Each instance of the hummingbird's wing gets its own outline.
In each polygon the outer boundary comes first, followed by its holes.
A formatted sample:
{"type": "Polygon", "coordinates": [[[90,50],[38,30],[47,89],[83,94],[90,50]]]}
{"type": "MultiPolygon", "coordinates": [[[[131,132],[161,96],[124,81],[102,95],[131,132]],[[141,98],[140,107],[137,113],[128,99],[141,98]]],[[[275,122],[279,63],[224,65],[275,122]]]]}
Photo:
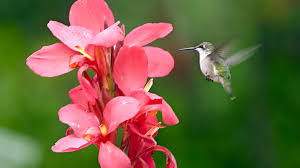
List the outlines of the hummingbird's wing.
{"type": "Polygon", "coordinates": [[[226,58],[229,54],[233,47],[236,45],[237,41],[235,40],[229,40],[227,41],[226,41],[222,43],[221,42],[221,46],[220,44],[211,55],[211,57],[219,57],[226,58]]]}
{"type": "Polygon", "coordinates": [[[234,54],[230,57],[226,59],[225,60],[225,64],[227,64],[229,66],[235,65],[240,63],[244,61],[254,54],[257,49],[262,45],[260,44],[253,46],[240,51],[234,54]]]}
{"type": "Polygon", "coordinates": [[[226,58],[229,54],[235,44],[235,41],[231,40],[227,41],[226,41],[222,43],[210,54],[207,56],[214,60],[218,60],[219,58],[226,59],[226,58]]]}

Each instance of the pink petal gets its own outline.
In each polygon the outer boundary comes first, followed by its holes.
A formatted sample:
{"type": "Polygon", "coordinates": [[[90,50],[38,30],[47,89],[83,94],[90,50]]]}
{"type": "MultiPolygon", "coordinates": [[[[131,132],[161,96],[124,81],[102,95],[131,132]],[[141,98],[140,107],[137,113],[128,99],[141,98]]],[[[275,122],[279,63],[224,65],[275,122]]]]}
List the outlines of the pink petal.
{"type": "MultiPolygon", "coordinates": [[[[133,124],[128,124],[128,126],[130,130],[131,131],[133,131],[131,132],[141,137],[142,138],[149,140],[152,142],[154,143],[152,144],[156,144],[156,142],[154,138],[153,137],[144,135],[146,133],[141,133],[139,129],[140,129],[142,128],[137,128],[137,126],[133,124]]],[[[149,130],[148,128],[147,131],[149,130]]]]}
{"type": "Polygon", "coordinates": [[[94,33],[98,33],[104,29],[104,23],[105,13],[107,14],[110,22],[111,22],[111,17],[112,17],[107,8],[107,6],[104,2],[104,0],[77,0],[72,6],[70,10],[69,17],[70,24],[73,26],[79,26],[84,27],[94,32],[94,33]]]}
{"type": "Polygon", "coordinates": [[[51,148],[53,152],[61,153],[62,152],[70,152],[79,150],[91,144],[91,142],[89,142],[82,138],[79,138],[74,135],[69,135],[67,136],[62,138],[56,142],[54,146],[51,148]]]}
{"type": "Polygon", "coordinates": [[[164,153],[166,157],[166,168],[177,168],[177,164],[175,158],[171,152],[166,148],[158,145],[155,146],[151,148],[150,149],[150,150],[155,151],[159,151],[164,152],[164,153]]]}
{"type": "Polygon", "coordinates": [[[100,164],[101,168],[129,168],[131,167],[131,163],[130,160],[125,153],[114,145],[109,141],[105,142],[107,143],[101,143],[100,146],[98,159],[100,164]]]}
{"type": "Polygon", "coordinates": [[[148,154],[144,154],[143,157],[139,157],[134,167],[137,168],[145,168],[143,167],[147,168],[145,167],[150,168],[156,168],[154,160],[152,157],[153,154],[151,153],[146,153],[148,154]]]}
{"type": "Polygon", "coordinates": [[[129,46],[143,46],[148,44],[159,38],[162,38],[169,34],[173,29],[172,25],[168,23],[148,23],[136,28],[129,33],[126,37],[123,43],[129,46]]]}
{"type": "Polygon", "coordinates": [[[147,96],[149,96],[149,97],[151,100],[151,102],[149,103],[154,104],[162,104],[163,98],[157,95],[150,92],[146,92],[147,96]]]}
{"type": "Polygon", "coordinates": [[[115,130],[119,125],[120,124],[125,121],[130,119],[136,115],[139,110],[139,102],[135,99],[131,97],[121,96],[117,96],[119,97],[116,97],[107,103],[103,113],[104,119],[106,125],[108,130],[108,134],[115,130]]]}
{"type": "Polygon", "coordinates": [[[68,72],[74,69],[69,67],[70,59],[71,56],[76,54],[77,53],[73,51],[63,44],[61,43],[57,43],[49,46],[44,46],[43,48],[38,51],[34,53],[29,57],[27,59],[26,63],[27,65],[32,71],[41,76],[48,77],[52,77],[60,75],[68,72]]]}
{"type": "Polygon", "coordinates": [[[106,22],[108,26],[110,26],[114,24],[115,22],[114,16],[111,10],[106,2],[104,2],[104,13],[105,17],[104,19],[106,22]]]}
{"type": "Polygon", "coordinates": [[[143,158],[146,163],[147,163],[148,167],[149,168],[156,168],[154,159],[153,159],[152,155],[147,155],[149,156],[144,156],[143,158]]]}
{"type": "Polygon", "coordinates": [[[148,63],[147,58],[143,49],[138,47],[131,47],[123,46],[120,50],[118,54],[114,63],[114,67],[113,76],[118,87],[123,91],[125,95],[129,95],[131,91],[136,89],[143,88],[147,81],[147,77],[148,73],[147,71],[148,67],[148,63]]]}
{"type": "Polygon", "coordinates": [[[69,127],[66,132],[66,136],[71,135],[72,131],[72,129],[73,128],[69,127]]]}
{"type": "Polygon", "coordinates": [[[125,25],[123,23],[121,26],[122,31],[125,33],[125,25]]]}
{"type": "Polygon", "coordinates": [[[179,121],[176,115],[168,103],[161,97],[155,94],[148,92],[147,93],[147,94],[152,101],[152,102],[150,103],[154,105],[148,105],[150,106],[146,107],[147,109],[152,111],[153,110],[156,108],[162,112],[162,116],[163,122],[167,125],[174,125],[178,124],[179,121]],[[161,104],[160,108],[159,109],[158,106],[155,107],[155,103],[157,103],[161,104]]]}
{"type": "Polygon", "coordinates": [[[148,96],[146,91],[143,89],[139,89],[132,91],[130,94],[130,96],[138,100],[140,104],[140,108],[141,107],[145,105],[151,101],[150,97],[148,96]]]}
{"type": "Polygon", "coordinates": [[[166,101],[161,97],[155,94],[148,92],[146,92],[141,89],[137,90],[135,90],[131,92],[130,96],[138,100],[139,100],[140,106],[140,111],[143,112],[156,111],[160,111],[162,112],[162,116],[163,122],[167,125],[176,125],[179,121],[176,115],[172,109],[166,101]]]}
{"type": "MultiPolygon", "coordinates": [[[[129,143],[128,156],[133,162],[135,158],[136,159],[137,154],[142,150],[142,147],[141,146],[145,145],[141,143],[140,142],[141,138],[137,135],[133,133],[129,132],[130,136],[129,137],[129,143]]],[[[130,131],[132,130],[130,129],[129,129],[130,131]]]]}
{"type": "Polygon", "coordinates": [[[73,103],[74,104],[78,104],[82,106],[86,109],[88,109],[88,98],[87,98],[84,90],[80,84],[79,86],[78,86],[74,88],[69,91],[69,96],[73,103]]]}
{"type": "Polygon", "coordinates": [[[164,100],[163,99],[162,106],[162,110],[161,108],[162,113],[162,117],[163,121],[166,125],[175,125],[179,123],[179,121],[176,115],[168,103],[164,100]]]}
{"type": "Polygon", "coordinates": [[[145,90],[140,89],[139,90],[135,90],[131,92],[130,96],[138,100],[140,104],[140,111],[143,112],[156,111],[160,111],[162,112],[162,116],[163,122],[167,125],[176,125],[179,121],[171,107],[169,106],[163,98],[155,94],[148,92],[143,91],[145,90]]]}
{"type": "Polygon", "coordinates": [[[80,105],[76,104],[68,104],[59,110],[58,114],[59,116],[59,120],[63,123],[67,124],[71,127],[74,132],[76,136],[81,137],[86,133],[89,128],[94,127],[98,127],[99,125],[98,119],[96,117],[93,113],[89,112],[87,112],[85,108],[80,105]]]}
{"type": "MultiPolygon", "coordinates": [[[[145,134],[152,128],[155,126],[159,127],[162,126],[161,123],[158,122],[157,116],[153,116],[146,115],[142,116],[145,117],[144,122],[145,123],[141,124],[140,131],[144,133],[145,134]],[[151,126],[152,125],[154,126],[151,126]]],[[[153,133],[152,137],[155,138],[158,133],[159,129],[157,130],[153,133]]]]}
{"type": "Polygon", "coordinates": [[[161,111],[162,113],[162,118],[163,122],[167,125],[174,125],[178,124],[179,121],[177,117],[171,107],[163,100],[162,99],[162,104],[154,104],[146,105],[141,108],[141,111],[146,112],[157,111],[161,111]]]}
{"type": "Polygon", "coordinates": [[[85,48],[90,40],[94,37],[94,33],[91,31],[83,27],[73,26],[67,26],[58,22],[54,21],[50,21],[48,24],[48,27],[51,31],[55,37],[56,37],[62,42],[70,48],[76,51],[77,51],[76,46],[79,46],[85,48]]]}
{"type": "MultiPolygon", "coordinates": [[[[156,142],[151,140],[146,139],[137,135],[137,134],[130,132],[129,140],[129,144],[128,155],[132,162],[138,161],[138,157],[140,157],[144,158],[148,155],[150,155],[154,152],[150,150],[149,151],[145,150],[151,148],[151,147],[156,145],[156,142]]],[[[140,167],[138,166],[134,166],[138,168],[140,167]]],[[[130,131],[132,131],[131,129],[130,131]]]]}
{"type": "Polygon", "coordinates": [[[155,110],[160,110],[162,106],[161,106],[163,99],[163,98],[155,94],[148,92],[147,92],[143,89],[139,89],[132,91],[130,94],[130,96],[138,100],[140,104],[141,109],[146,110],[144,109],[155,110]]]}
{"type": "Polygon", "coordinates": [[[117,42],[122,41],[124,38],[124,33],[120,27],[118,26],[119,22],[118,22],[113,25],[109,27],[95,36],[89,43],[90,44],[91,44],[104,47],[107,48],[114,46],[117,42]]]}
{"type": "Polygon", "coordinates": [[[170,53],[160,48],[154,47],[144,47],[145,52],[148,58],[148,76],[151,77],[162,77],[167,75],[171,72],[174,67],[174,60],[170,53]]]}
{"type": "Polygon", "coordinates": [[[79,67],[83,65],[87,62],[88,62],[86,57],[83,55],[79,55],[79,53],[77,53],[77,55],[72,56],[70,59],[70,64],[69,66],[73,68],[75,68],[79,67]]]}
{"type": "Polygon", "coordinates": [[[85,65],[81,67],[80,67],[77,74],[77,77],[80,83],[80,84],[84,91],[85,95],[86,99],[87,97],[88,102],[89,102],[93,105],[95,104],[96,100],[98,97],[97,91],[95,90],[90,81],[83,76],[82,77],[82,73],[88,69],[88,67],[89,66],[85,65]]]}
{"type": "Polygon", "coordinates": [[[140,111],[142,111],[144,113],[155,111],[161,111],[162,107],[162,105],[160,104],[153,104],[149,105],[145,105],[142,107],[141,107],[140,111]]]}

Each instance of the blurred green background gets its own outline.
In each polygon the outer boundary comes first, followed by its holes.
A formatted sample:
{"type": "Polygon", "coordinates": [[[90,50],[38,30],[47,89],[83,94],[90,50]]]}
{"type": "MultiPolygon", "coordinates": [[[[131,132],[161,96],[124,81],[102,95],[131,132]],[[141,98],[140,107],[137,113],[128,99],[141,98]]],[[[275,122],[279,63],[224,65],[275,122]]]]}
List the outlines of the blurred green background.
{"type": "MultiPolygon", "coordinates": [[[[180,121],[178,125],[161,129],[157,138],[158,144],[167,147],[175,156],[179,167],[230,168],[295,168],[300,167],[300,105],[299,98],[300,76],[300,58],[299,54],[300,42],[300,4],[298,0],[192,0],[185,1],[161,0],[143,1],[139,0],[107,0],[117,20],[126,25],[127,33],[135,27],[148,22],[169,22],[173,24],[175,30],[167,37],[150,44],[161,47],[171,52],[175,60],[175,67],[172,73],[166,78],[155,79],[155,84],[151,91],[163,96],[173,108],[180,121]],[[175,49],[194,46],[203,41],[208,41],[218,44],[232,38],[237,38],[241,41],[235,50],[259,43],[263,45],[254,57],[231,69],[233,91],[238,99],[231,101],[220,85],[206,81],[199,68],[197,53],[191,51],[179,52],[175,49]]],[[[56,141],[64,135],[67,126],[58,121],[57,110],[70,102],[67,93],[72,88],[78,85],[75,72],[53,78],[43,78],[36,75],[26,66],[25,61],[27,57],[43,46],[57,42],[46,26],[49,20],[55,20],[68,24],[68,12],[73,0],[0,0],[0,7],[0,76],[0,168],[19,168],[99,167],[97,159],[97,151],[94,145],[77,152],[60,154],[51,152],[50,148],[56,141]]],[[[154,157],[158,159],[157,168],[163,167],[163,154],[157,152],[154,157]]]]}

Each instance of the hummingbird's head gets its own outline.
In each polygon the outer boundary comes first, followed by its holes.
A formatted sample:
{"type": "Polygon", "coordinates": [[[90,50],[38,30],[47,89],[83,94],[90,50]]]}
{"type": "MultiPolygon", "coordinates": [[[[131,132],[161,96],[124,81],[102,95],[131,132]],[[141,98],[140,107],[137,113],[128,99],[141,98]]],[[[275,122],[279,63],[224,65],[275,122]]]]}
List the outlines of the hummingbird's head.
{"type": "Polygon", "coordinates": [[[179,51],[188,50],[195,50],[199,52],[200,56],[206,56],[214,51],[214,46],[209,42],[202,42],[202,43],[194,47],[185,48],[179,49],[179,51]]]}
{"type": "Polygon", "coordinates": [[[193,49],[199,52],[199,54],[205,56],[213,52],[214,50],[214,46],[209,42],[202,42],[202,43],[198,45],[193,49]]]}

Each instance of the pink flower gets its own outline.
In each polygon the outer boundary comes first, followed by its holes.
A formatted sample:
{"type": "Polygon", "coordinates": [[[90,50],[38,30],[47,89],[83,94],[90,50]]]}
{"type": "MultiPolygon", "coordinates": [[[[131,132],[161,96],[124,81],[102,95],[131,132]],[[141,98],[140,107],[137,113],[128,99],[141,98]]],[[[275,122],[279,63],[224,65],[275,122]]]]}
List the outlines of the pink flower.
{"type": "MultiPolygon", "coordinates": [[[[176,125],[179,121],[174,112],[167,102],[161,97],[155,94],[148,92],[145,91],[141,89],[140,90],[136,90],[131,93],[130,96],[138,100],[139,100],[140,111],[139,111],[138,115],[146,114],[149,112],[154,112],[161,111],[162,113],[162,118],[163,122],[167,125],[176,125]]],[[[155,113],[154,113],[155,115],[157,114],[155,113]]]]}
{"type": "Polygon", "coordinates": [[[126,122],[128,130],[123,130],[124,135],[128,134],[128,137],[123,138],[122,145],[125,151],[127,147],[129,147],[129,151],[128,155],[132,162],[132,166],[136,168],[143,167],[156,167],[152,156],[154,151],[159,150],[165,153],[167,161],[166,168],[176,168],[177,166],[175,158],[166,148],[156,145],[155,137],[159,128],[163,128],[163,126],[157,121],[156,114],[160,110],[162,113],[163,122],[168,125],[176,125],[179,121],[172,109],[163,98],[154,94],[147,92],[142,89],[145,85],[149,74],[148,60],[149,60],[143,48],[136,46],[131,47],[124,45],[120,50],[114,64],[114,69],[113,73],[115,82],[124,94],[134,98],[139,101],[139,111],[136,116],[126,122]]]}
{"type": "Polygon", "coordinates": [[[170,73],[174,66],[174,62],[173,58],[170,53],[160,48],[155,47],[145,46],[146,45],[154,41],[159,38],[162,38],[168,35],[173,29],[172,25],[168,23],[148,23],[136,28],[129,33],[125,38],[124,41],[124,45],[127,46],[131,47],[133,46],[142,47],[148,59],[148,77],[160,77],[168,75],[170,73]]]}
{"type": "Polygon", "coordinates": [[[177,164],[175,159],[171,152],[167,149],[164,147],[158,145],[154,142],[150,140],[143,137],[139,136],[136,134],[131,134],[130,139],[130,143],[129,148],[128,155],[131,160],[132,164],[132,167],[137,168],[144,167],[153,168],[157,167],[154,165],[156,165],[152,156],[154,152],[155,151],[159,151],[164,152],[166,159],[166,168],[177,168],[177,164]]]}
{"type": "Polygon", "coordinates": [[[123,40],[124,36],[122,29],[118,26],[119,22],[114,23],[114,19],[113,14],[104,0],[78,0],[71,7],[69,18],[71,26],[67,26],[55,21],[51,21],[48,23],[48,27],[56,38],[57,37],[62,43],[58,43],[44,47],[30,56],[27,60],[27,64],[36,74],[47,77],[51,77],[60,75],[66,73],[83,64],[86,63],[93,65],[97,63],[95,57],[94,51],[96,46],[103,48],[109,48],[113,46],[118,42],[123,40]]]}
{"type": "MultiPolygon", "coordinates": [[[[138,101],[130,97],[120,96],[111,100],[106,106],[103,113],[103,120],[99,122],[99,118],[93,113],[87,110],[86,107],[82,106],[78,104],[70,104],[60,109],[58,113],[60,121],[70,126],[74,133],[72,135],[68,130],[66,137],[64,137],[58,141],[56,143],[51,149],[55,152],[70,152],[74,151],[79,150],[91,144],[95,144],[99,149],[99,164],[104,168],[109,168],[130,167],[130,161],[126,154],[117,147],[111,143],[109,139],[111,135],[115,135],[113,133],[121,123],[135,116],[138,111],[138,101]]],[[[79,89],[77,93],[74,89],[72,94],[83,94],[79,89]]]]}
{"type": "Polygon", "coordinates": [[[139,100],[140,109],[136,116],[127,122],[129,130],[129,150],[128,155],[131,160],[132,164],[135,168],[144,167],[155,168],[155,163],[152,157],[154,151],[157,150],[164,152],[166,157],[167,163],[166,168],[173,168],[177,167],[176,161],[174,157],[170,151],[163,147],[157,145],[154,139],[158,132],[159,128],[165,128],[161,124],[157,119],[156,115],[158,111],[162,111],[163,121],[168,125],[178,124],[178,120],[172,109],[170,107],[162,98],[154,94],[142,90],[138,90],[133,92],[131,96],[139,100]]]}
{"type": "MultiPolygon", "coordinates": [[[[156,145],[155,137],[159,128],[165,128],[157,120],[156,115],[158,111],[162,111],[164,124],[173,125],[178,123],[178,119],[169,105],[160,97],[152,93],[147,92],[141,89],[133,91],[130,96],[120,96],[109,101],[104,110],[103,115],[103,125],[99,124],[99,119],[93,113],[82,111],[84,109],[90,111],[89,102],[86,98],[85,90],[80,85],[70,91],[70,97],[73,103],[77,103],[80,105],[69,105],[63,108],[59,112],[60,120],[70,126],[72,130],[77,129],[72,127],[73,126],[79,124],[81,129],[85,130],[83,136],[79,134],[75,137],[81,137],[78,139],[85,140],[83,145],[73,149],[78,150],[92,143],[99,147],[101,153],[101,147],[106,146],[105,141],[110,139],[108,134],[112,132],[122,123],[123,132],[124,136],[121,148],[116,151],[126,151],[126,149],[129,145],[129,151],[128,156],[131,160],[130,164],[134,167],[138,168],[146,165],[150,167],[156,166],[155,165],[152,155],[154,150],[160,150],[166,153],[167,161],[167,168],[176,167],[176,161],[173,155],[168,150],[163,147],[156,145]],[[124,102],[131,102],[135,99],[134,108],[127,108],[127,110],[122,107],[123,102],[116,101],[120,99],[124,102]],[[61,115],[65,113],[68,113],[64,116],[71,115],[67,117],[69,118],[75,115],[82,117],[79,119],[71,119],[71,122],[66,122],[61,115]],[[69,106],[75,106],[80,110],[71,109],[68,111],[63,109],[69,106]],[[75,124],[74,120],[79,123],[75,124]],[[80,121],[82,119],[87,121],[80,121]],[[92,120],[97,119],[96,122],[92,120]],[[90,114],[93,118],[89,117],[90,114]],[[87,126],[84,125],[88,122],[87,126]]],[[[108,160],[104,160],[99,153],[99,162],[101,166],[110,163],[108,160]]],[[[68,149],[58,151],[53,147],[55,152],[68,152],[68,149]]],[[[92,110],[93,112],[98,114],[99,111],[92,110]]],[[[59,140],[55,146],[60,146],[59,140]]],[[[74,141],[69,143],[77,145],[74,141]]],[[[111,148],[115,146],[110,143],[111,148]]],[[[76,131],[73,132],[76,136],[76,131]]],[[[113,156],[108,158],[115,158],[113,156]]]]}
{"type": "Polygon", "coordinates": [[[116,83],[120,89],[125,95],[129,95],[132,91],[137,89],[144,88],[145,85],[147,81],[148,75],[148,60],[145,52],[142,48],[133,46],[134,47],[123,46],[120,50],[118,54],[114,63],[114,65],[113,76],[116,83]]]}
{"type": "Polygon", "coordinates": [[[161,103],[151,106],[158,110],[162,111],[163,121],[168,125],[174,125],[178,123],[178,120],[171,107],[160,97],[154,94],[148,93],[140,89],[145,87],[147,81],[148,73],[148,60],[145,52],[142,48],[134,46],[133,47],[123,46],[120,50],[114,64],[114,69],[113,73],[114,79],[119,88],[123,91],[124,94],[128,96],[139,97],[144,97],[142,98],[136,98],[139,100],[143,100],[142,104],[146,104],[152,100],[156,100],[161,103]]]}
{"type": "Polygon", "coordinates": [[[69,95],[73,103],[61,108],[58,113],[60,121],[70,126],[66,133],[66,136],[57,141],[51,149],[55,152],[70,152],[79,150],[93,143],[99,150],[98,158],[101,168],[116,168],[120,167],[131,168],[147,167],[154,168],[155,164],[152,156],[154,151],[161,151],[165,153],[167,161],[166,168],[177,168],[175,157],[165,148],[157,145],[154,139],[159,129],[165,127],[158,120],[156,116],[158,111],[162,111],[162,122],[167,125],[176,125],[179,121],[169,104],[161,96],[148,92],[151,86],[147,82],[148,77],[160,77],[168,75],[174,66],[174,61],[170,53],[160,48],[145,46],[157,39],[167,36],[173,29],[172,25],[167,23],[148,23],[134,29],[125,37],[125,26],[118,27],[119,22],[115,22],[113,14],[104,0],[77,0],[71,7],[69,15],[70,27],[55,21],[48,22],[48,27],[54,36],[62,42],[47,46],[32,54],[27,60],[27,65],[38,75],[49,77],[57,76],[68,72],[78,67],[77,78],[80,85],[70,90],[69,95]],[[119,125],[122,129],[123,133],[121,146],[117,148],[116,143],[119,125]],[[91,76],[87,70],[92,70],[95,75],[91,76]],[[126,153],[128,148],[128,157],[126,153]]]}
{"type": "Polygon", "coordinates": [[[119,51],[119,52],[114,63],[113,75],[116,83],[122,92],[127,95],[133,90],[143,88],[146,83],[148,77],[160,77],[168,75],[174,66],[174,61],[172,56],[166,51],[160,48],[147,46],[145,48],[144,46],[159,38],[162,38],[169,34],[173,29],[172,25],[167,23],[147,23],[133,30],[126,36],[124,40],[124,44],[119,51]]]}

